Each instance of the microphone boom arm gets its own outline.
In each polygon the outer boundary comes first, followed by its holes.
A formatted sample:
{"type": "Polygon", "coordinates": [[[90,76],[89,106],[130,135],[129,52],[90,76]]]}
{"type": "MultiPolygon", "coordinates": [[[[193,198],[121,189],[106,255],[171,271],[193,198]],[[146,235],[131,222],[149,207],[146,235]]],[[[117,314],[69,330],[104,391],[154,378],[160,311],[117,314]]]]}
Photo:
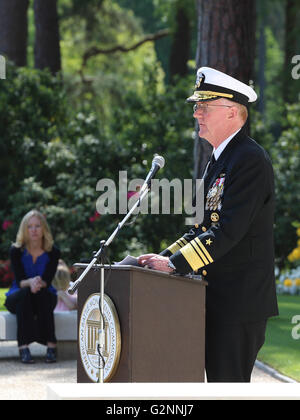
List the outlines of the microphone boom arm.
{"type": "Polygon", "coordinates": [[[141,203],[148,193],[150,189],[149,187],[144,191],[143,191],[136,203],[133,206],[128,213],[124,218],[118,225],[118,226],[108,239],[107,241],[101,241],[101,247],[94,256],[93,260],[89,264],[79,278],[75,282],[71,288],[69,288],[68,292],[71,296],[76,292],[80,285],[83,280],[99,259],[103,254],[105,247],[108,247],[120,231],[124,225],[131,216],[137,207],[139,207],[141,203]]]}

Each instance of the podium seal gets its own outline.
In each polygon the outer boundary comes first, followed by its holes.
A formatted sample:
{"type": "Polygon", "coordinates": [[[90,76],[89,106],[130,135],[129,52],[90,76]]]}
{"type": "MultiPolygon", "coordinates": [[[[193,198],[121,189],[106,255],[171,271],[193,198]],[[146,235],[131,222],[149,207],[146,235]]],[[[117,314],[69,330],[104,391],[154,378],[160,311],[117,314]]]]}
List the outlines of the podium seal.
{"type": "MultiPolygon", "coordinates": [[[[81,361],[87,375],[95,384],[98,380],[99,372],[98,340],[100,325],[100,313],[99,306],[100,294],[93,294],[87,299],[82,312],[79,325],[79,345],[81,361]]],[[[114,304],[108,296],[104,294],[104,315],[105,337],[105,343],[103,355],[105,360],[104,375],[104,382],[109,382],[115,373],[119,364],[121,349],[121,336],[119,318],[114,304]]]]}

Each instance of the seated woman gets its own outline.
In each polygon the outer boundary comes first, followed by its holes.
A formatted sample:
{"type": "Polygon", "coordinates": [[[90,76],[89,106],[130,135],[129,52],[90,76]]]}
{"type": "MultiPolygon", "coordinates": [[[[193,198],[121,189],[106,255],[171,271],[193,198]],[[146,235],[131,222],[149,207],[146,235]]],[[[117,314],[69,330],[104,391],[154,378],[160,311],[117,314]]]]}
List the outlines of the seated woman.
{"type": "Polygon", "coordinates": [[[12,287],[8,292],[5,305],[9,311],[17,316],[17,337],[21,361],[26,364],[35,363],[28,348],[31,343],[36,342],[47,346],[46,363],[56,363],[56,342],[54,318],[53,312],[57,302],[56,291],[51,284],[56,272],[61,252],[55,247],[52,235],[45,217],[39,211],[33,210],[25,215],[20,225],[15,244],[11,248],[10,252],[11,264],[15,277],[12,287]]]}

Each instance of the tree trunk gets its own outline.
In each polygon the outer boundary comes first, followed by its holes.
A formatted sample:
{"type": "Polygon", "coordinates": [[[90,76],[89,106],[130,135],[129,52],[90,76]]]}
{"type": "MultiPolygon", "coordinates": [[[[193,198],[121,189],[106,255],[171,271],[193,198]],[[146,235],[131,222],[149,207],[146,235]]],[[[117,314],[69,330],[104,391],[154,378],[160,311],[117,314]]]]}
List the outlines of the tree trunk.
{"type": "Polygon", "coordinates": [[[57,0],[34,0],[35,26],[36,31],[35,40],[35,68],[40,69],[49,68],[52,74],[58,73],[61,69],[60,37],[59,34],[59,25],[57,9],[57,0]]]}
{"type": "Polygon", "coordinates": [[[188,13],[185,7],[179,4],[176,11],[176,15],[175,30],[173,35],[171,51],[170,60],[170,77],[172,82],[175,76],[185,77],[188,73],[188,63],[190,50],[191,38],[191,31],[190,22],[189,18],[188,13]]]}
{"type": "Polygon", "coordinates": [[[12,61],[18,66],[26,66],[27,62],[27,49],[28,27],[27,12],[29,4],[29,0],[0,0],[0,54],[5,56],[12,61]]]}
{"type": "Polygon", "coordinates": [[[259,14],[259,27],[258,50],[258,79],[259,91],[258,110],[264,121],[265,115],[265,108],[266,110],[265,101],[266,78],[265,74],[266,68],[266,34],[265,32],[266,24],[267,8],[265,2],[257,2],[259,14]]]}
{"type": "MultiPolygon", "coordinates": [[[[226,73],[247,84],[253,79],[253,75],[255,51],[255,24],[256,20],[255,5],[255,0],[212,0],[208,1],[204,0],[197,0],[198,12],[198,43],[196,59],[197,68],[207,66],[226,73]]],[[[195,167],[195,177],[200,178],[203,174],[207,162],[212,152],[212,148],[208,142],[202,139],[196,139],[194,155],[195,167]]]]}

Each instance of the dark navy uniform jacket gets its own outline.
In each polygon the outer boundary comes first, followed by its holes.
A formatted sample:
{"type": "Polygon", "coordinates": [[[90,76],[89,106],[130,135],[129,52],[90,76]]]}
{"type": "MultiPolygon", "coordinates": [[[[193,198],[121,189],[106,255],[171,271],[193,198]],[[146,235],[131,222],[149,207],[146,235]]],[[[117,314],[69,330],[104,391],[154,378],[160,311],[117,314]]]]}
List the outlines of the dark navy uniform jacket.
{"type": "Polygon", "coordinates": [[[278,314],[274,273],[274,247],[273,234],[274,212],[274,178],[272,166],[269,157],[262,147],[246,135],[243,128],[229,143],[216,162],[210,167],[204,180],[205,200],[204,221],[196,226],[167,249],[160,254],[168,256],[179,274],[197,273],[202,275],[208,283],[206,308],[208,320],[230,323],[254,322],[261,321],[278,314]]]}

